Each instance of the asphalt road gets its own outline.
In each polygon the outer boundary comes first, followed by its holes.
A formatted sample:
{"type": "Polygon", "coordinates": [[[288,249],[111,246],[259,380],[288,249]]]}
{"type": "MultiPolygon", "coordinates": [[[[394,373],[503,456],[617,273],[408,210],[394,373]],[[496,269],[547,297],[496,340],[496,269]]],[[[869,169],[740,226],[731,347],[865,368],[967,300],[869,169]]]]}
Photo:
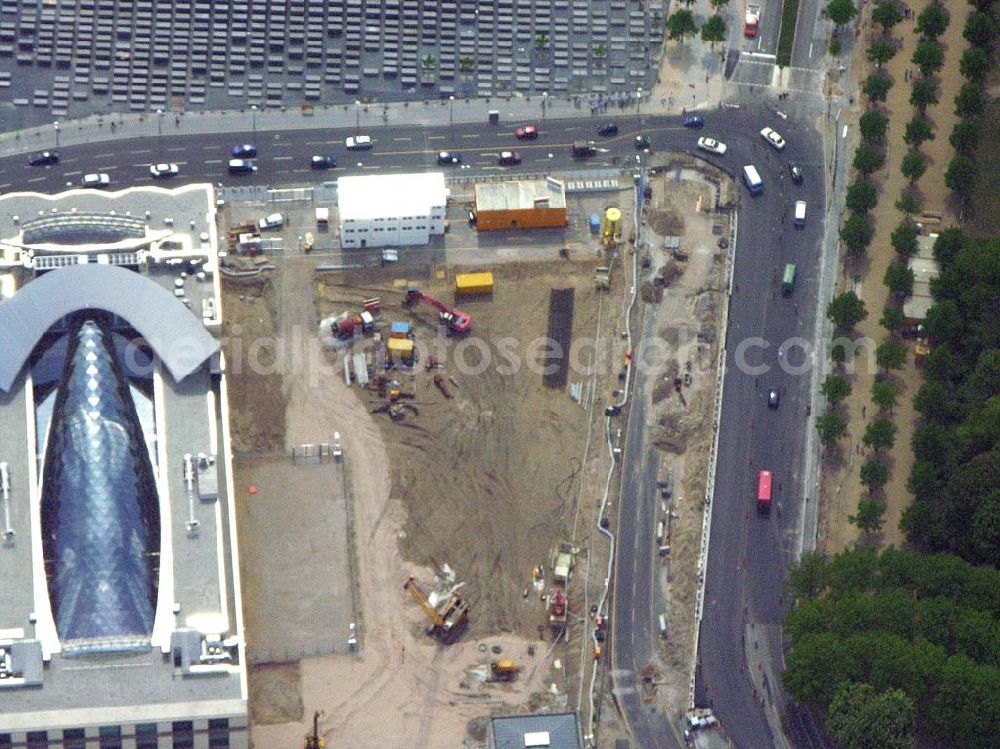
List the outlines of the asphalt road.
{"type": "MultiPolygon", "coordinates": [[[[60,148],[62,162],[55,167],[27,168],[25,156],[0,160],[0,190],[59,191],[91,171],[111,174],[111,189],[151,183],[149,164],[164,161],[179,163],[182,175],[164,184],[204,181],[277,187],[313,183],[348,174],[436,169],[435,154],[442,149],[462,152],[467,176],[615,166],[634,158],[633,136],[641,131],[651,136],[654,153],[681,150],[693,151],[698,135],[710,135],[727,143],[729,150],[725,157],[707,157],[737,177],[742,164],[756,164],[765,182],[764,194],[753,199],[743,191],[727,347],[728,359],[702,641],[699,685],[737,746],[758,749],[773,745],[763,711],[739,666],[743,661],[744,622],[777,627],[782,615],[779,594],[793,539],[800,498],[798,494],[808,378],[775,371],[754,377],[739,370],[734,359],[738,341],[757,334],[770,342],[770,348],[752,351],[748,361],[775,364],[780,343],[797,334],[807,339],[812,328],[816,270],[823,201],[821,138],[813,129],[783,121],[761,105],[747,109],[704,112],[706,127],[700,131],[685,130],[676,117],[607,116],[620,124],[619,137],[598,138],[593,118],[551,120],[537,123],[541,132],[538,141],[517,141],[509,124],[495,130],[477,123],[423,129],[391,126],[371,128],[375,149],[348,155],[342,141],[352,130],[309,130],[147,138],[60,148]],[[769,518],[758,517],[751,509],[757,468],[774,470],[777,508],[769,518]],[[232,145],[249,142],[258,146],[260,172],[240,177],[227,174],[226,165],[232,145]],[[798,284],[791,299],[780,296],[780,270],[786,261],[798,264],[798,284]],[[575,139],[595,139],[603,151],[586,162],[572,158],[570,147],[575,139]],[[776,153],[757,134],[765,124],[780,130],[789,142],[784,152],[776,153]],[[791,206],[795,199],[807,200],[811,212],[804,231],[791,228],[791,206]],[[312,154],[334,154],[341,166],[322,174],[308,169],[312,154]],[[499,150],[518,150],[523,158],[522,166],[502,169],[495,164],[499,150]],[[793,158],[804,167],[805,184],[791,185],[786,166],[793,158]],[[766,409],[766,392],[771,386],[780,388],[783,400],[777,412],[766,409]]],[[[627,462],[624,497],[641,498],[627,505],[620,520],[612,638],[616,669],[633,672],[650,658],[654,637],[653,586],[655,543],[651,518],[656,466],[647,459],[627,462]]],[[[637,699],[622,702],[640,747],[672,746],[677,742],[665,718],[645,711],[637,699]]],[[[627,444],[643,444],[642,404],[634,404],[627,444]]]]}

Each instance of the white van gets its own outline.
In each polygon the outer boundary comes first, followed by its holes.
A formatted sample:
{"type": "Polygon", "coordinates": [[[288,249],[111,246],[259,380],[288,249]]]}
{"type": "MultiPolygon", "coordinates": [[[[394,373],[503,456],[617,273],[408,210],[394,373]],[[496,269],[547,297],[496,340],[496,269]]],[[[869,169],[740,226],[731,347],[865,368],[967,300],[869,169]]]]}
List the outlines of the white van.
{"type": "Polygon", "coordinates": [[[666,618],[665,614],[660,614],[658,618],[659,632],[661,638],[666,639],[668,635],[667,625],[666,618]]]}
{"type": "Polygon", "coordinates": [[[794,225],[801,228],[805,226],[807,205],[805,201],[800,200],[795,202],[794,207],[794,225]]]}
{"type": "Polygon", "coordinates": [[[743,167],[742,174],[743,180],[751,195],[758,195],[762,193],[764,185],[759,173],[753,165],[747,165],[743,167]]]}

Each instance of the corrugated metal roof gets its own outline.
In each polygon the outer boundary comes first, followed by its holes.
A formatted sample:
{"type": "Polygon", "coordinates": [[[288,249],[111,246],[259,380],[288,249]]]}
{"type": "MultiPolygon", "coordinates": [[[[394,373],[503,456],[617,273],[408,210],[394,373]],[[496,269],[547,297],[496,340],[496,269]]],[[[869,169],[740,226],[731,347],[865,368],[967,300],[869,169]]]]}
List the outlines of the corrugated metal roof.
{"type": "Polygon", "coordinates": [[[566,208],[565,184],[554,178],[547,179],[477,183],[475,187],[476,211],[524,210],[537,207],[548,208],[566,208]]]}
{"type": "Polygon", "coordinates": [[[517,716],[495,717],[491,719],[491,735],[490,749],[526,749],[525,734],[547,733],[549,737],[548,749],[579,749],[582,745],[577,714],[572,712],[566,713],[518,715],[517,716]]]}
{"type": "Polygon", "coordinates": [[[173,378],[179,382],[195,371],[218,350],[219,344],[192,313],[166,289],[136,272],[114,266],[88,264],[65,267],[46,273],[26,284],[11,299],[0,305],[0,391],[9,391],[42,336],[60,319],[78,310],[101,309],[123,318],[146,339],[173,378]]]}

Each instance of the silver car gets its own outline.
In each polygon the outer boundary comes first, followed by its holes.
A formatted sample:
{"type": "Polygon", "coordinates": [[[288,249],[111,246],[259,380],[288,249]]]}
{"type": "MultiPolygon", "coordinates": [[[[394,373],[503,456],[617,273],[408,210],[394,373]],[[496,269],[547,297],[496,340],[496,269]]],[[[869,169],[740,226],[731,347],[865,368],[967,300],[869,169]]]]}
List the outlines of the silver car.
{"type": "Polygon", "coordinates": [[[81,180],[81,185],[85,187],[105,187],[110,185],[111,180],[109,175],[105,173],[92,173],[83,176],[81,180]]]}
{"type": "Polygon", "coordinates": [[[153,178],[163,178],[175,176],[179,173],[179,168],[177,164],[173,163],[161,163],[159,164],[154,164],[150,166],[150,173],[153,178]]]}
{"type": "Polygon", "coordinates": [[[715,139],[708,137],[700,137],[697,142],[697,147],[701,150],[717,155],[724,155],[727,150],[727,145],[715,139]]]}
{"type": "Polygon", "coordinates": [[[780,151],[784,149],[786,145],[785,139],[776,131],[769,127],[765,127],[760,132],[760,134],[775,150],[780,151]]]}

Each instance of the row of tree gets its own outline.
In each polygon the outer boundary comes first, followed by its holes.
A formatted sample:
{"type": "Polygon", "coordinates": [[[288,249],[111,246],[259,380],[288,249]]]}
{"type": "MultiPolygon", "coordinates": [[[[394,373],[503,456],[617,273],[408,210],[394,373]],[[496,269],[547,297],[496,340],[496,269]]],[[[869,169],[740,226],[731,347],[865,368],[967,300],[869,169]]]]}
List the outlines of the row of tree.
{"type": "Polygon", "coordinates": [[[829,562],[808,554],[789,575],[788,588],[796,603],[784,626],[792,644],[781,681],[794,697],[826,711],[826,729],[840,749],[912,749],[917,732],[948,746],[978,749],[996,747],[996,727],[1000,711],[1000,573],[988,567],[974,567],[951,555],[920,555],[917,551],[889,549],[879,554],[866,548],[844,552],[829,562]]]}
{"type": "MultiPolygon", "coordinates": [[[[689,8],[696,0],[680,0],[680,4],[686,6],[671,14],[666,21],[667,37],[672,40],[683,42],[687,36],[693,36],[699,32],[693,13],[689,8]]],[[[724,41],[726,37],[726,24],[719,11],[728,4],[730,0],[709,0],[714,12],[701,28],[701,37],[703,41],[710,43],[713,48],[715,43],[724,41]]]]}

